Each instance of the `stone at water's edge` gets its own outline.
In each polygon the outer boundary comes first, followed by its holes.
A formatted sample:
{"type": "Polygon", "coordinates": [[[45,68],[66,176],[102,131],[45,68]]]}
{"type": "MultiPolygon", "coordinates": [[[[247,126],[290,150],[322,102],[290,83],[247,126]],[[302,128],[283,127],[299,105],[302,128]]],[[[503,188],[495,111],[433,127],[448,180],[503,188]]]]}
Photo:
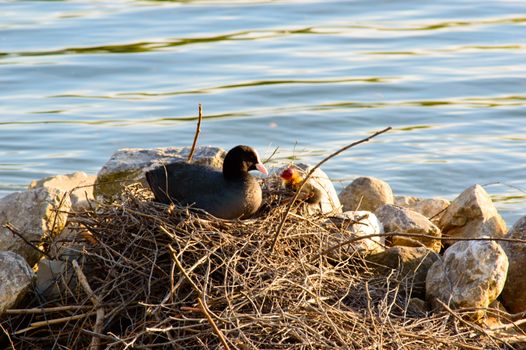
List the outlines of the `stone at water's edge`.
{"type": "Polygon", "coordinates": [[[376,270],[386,275],[390,273],[392,268],[399,271],[399,278],[408,278],[410,289],[406,292],[410,292],[412,297],[425,298],[425,285],[427,273],[430,268],[439,257],[435,252],[425,247],[413,247],[398,246],[391,247],[380,253],[368,256],[367,260],[376,264],[376,270]]]}
{"type": "MultiPolygon", "coordinates": [[[[115,152],[99,171],[95,183],[94,193],[96,198],[110,200],[122,193],[125,186],[134,182],[139,182],[148,187],[145,177],[145,172],[159,166],[181,161],[186,161],[188,157],[191,147],[169,147],[167,148],[145,149],[122,149],[115,152]]],[[[216,147],[204,146],[196,147],[193,157],[193,162],[221,168],[226,153],[223,149],[216,147]]]]}
{"type": "Polygon", "coordinates": [[[17,253],[26,259],[27,263],[32,266],[40,259],[41,254],[19,237],[14,235],[11,231],[4,227],[5,224],[10,224],[28,241],[38,246],[42,239],[52,235],[57,235],[63,230],[67,220],[68,213],[71,208],[71,202],[68,194],[53,188],[37,188],[23,192],[16,192],[0,199],[0,251],[12,251],[17,253]]]}
{"type": "MultiPolygon", "coordinates": [[[[526,244],[518,242],[505,241],[500,244],[508,256],[509,262],[508,276],[501,296],[502,302],[506,308],[511,313],[517,313],[526,311],[526,275],[525,271],[526,267],[526,244]]],[[[526,216],[522,216],[513,226],[506,236],[508,238],[526,240],[526,216]]]]}
{"type": "Polygon", "coordinates": [[[93,186],[95,182],[96,176],[92,175],[88,175],[84,172],[76,172],[74,173],[47,177],[40,180],[33,180],[29,186],[29,189],[44,187],[45,188],[55,188],[63,192],[69,192],[73,211],[76,210],[87,207],[89,201],[94,199],[93,192],[93,186]]]}
{"type": "Polygon", "coordinates": [[[450,204],[450,201],[442,198],[422,198],[411,196],[394,196],[394,204],[412,210],[421,214],[427,218],[436,225],[438,224],[445,211],[450,204]]]}
{"type": "MultiPolygon", "coordinates": [[[[373,213],[366,211],[348,211],[329,218],[327,222],[336,226],[341,232],[333,235],[328,243],[328,247],[342,243],[352,238],[360,237],[370,235],[378,235],[384,232],[382,224],[373,213]]],[[[375,237],[359,240],[347,245],[341,247],[331,252],[330,256],[337,259],[344,259],[356,252],[364,256],[371,254],[383,252],[385,244],[385,238],[382,236],[375,236],[375,237]]]]}
{"type": "MultiPolygon", "coordinates": [[[[428,272],[426,280],[426,297],[433,307],[439,309],[441,306],[438,299],[453,309],[466,308],[486,308],[496,299],[503,289],[508,269],[508,259],[504,251],[499,244],[494,241],[459,241],[448,248],[440,259],[435,262],[428,272]]],[[[470,317],[476,320],[484,316],[484,310],[474,310],[470,317]]]]}
{"type": "MultiPolygon", "coordinates": [[[[439,228],[422,215],[409,209],[390,204],[386,204],[379,208],[375,213],[384,226],[385,233],[401,233],[420,234],[440,238],[442,234],[439,228]]],[[[438,253],[441,248],[441,241],[436,239],[414,236],[416,237],[392,236],[392,246],[408,246],[417,247],[423,245],[438,253]]]]}
{"type": "Polygon", "coordinates": [[[506,224],[498,212],[487,192],[479,185],[473,185],[462,192],[450,205],[442,217],[438,226],[442,229],[443,236],[447,237],[462,238],[476,238],[484,236],[495,237],[502,237],[506,234],[507,230],[506,224]]]}
{"type": "Polygon", "coordinates": [[[339,194],[339,198],[343,206],[344,211],[364,210],[373,212],[384,204],[393,204],[394,200],[393,193],[389,185],[385,182],[379,179],[372,177],[360,177],[356,179],[339,194]]]}
{"type": "MultiPolygon", "coordinates": [[[[325,172],[319,168],[317,168],[307,181],[308,184],[319,191],[321,195],[321,199],[319,203],[310,205],[307,208],[309,214],[315,214],[319,213],[326,214],[337,214],[342,212],[342,208],[336,191],[332,182],[325,172]]],[[[306,176],[313,166],[302,163],[298,163],[293,166],[300,171],[303,176],[306,176]]],[[[272,170],[272,173],[280,174],[287,167],[282,167],[276,170],[272,170]]]]}
{"type": "Polygon", "coordinates": [[[14,306],[18,300],[20,300],[28,290],[34,277],[34,273],[23,257],[13,252],[7,251],[0,251],[0,316],[5,310],[14,306]]]}

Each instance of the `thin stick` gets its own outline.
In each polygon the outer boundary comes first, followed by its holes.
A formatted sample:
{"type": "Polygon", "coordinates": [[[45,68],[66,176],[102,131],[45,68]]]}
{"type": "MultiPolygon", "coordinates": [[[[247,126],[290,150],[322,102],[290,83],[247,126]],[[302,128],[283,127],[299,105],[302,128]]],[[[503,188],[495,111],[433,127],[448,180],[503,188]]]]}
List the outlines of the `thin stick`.
{"type": "Polygon", "coordinates": [[[188,158],[188,162],[191,162],[196,146],[198,137],[201,130],[200,128],[202,119],[202,108],[201,104],[198,104],[198,121],[194,137],[193,142],[188,158]]]}
{"type": "Polygon", "coordinates": [[[431,217],[427,219],[430,220],[430,221],[434,219],[440,215],[444,212],[449,208],[449,204],[448,206],[438,212],[431,217]]]}
{"type": "Polygon", "coordinates": [[[17,228],[15,228],[11,223],[7,223],[2,226],[12,232],[13,234],[21,239],[29,246],[33,249],[37,251],[41,254],[45,256],[50,259],[53,259],[50,255],[45,252],[37,247],[36,245],[32,243],[28,240],[19,232],[17,228]]]}
{"type": "MultiPolygon", "coordinates": [[[[77,275],[79,282],[89,297],[96,309],[96,319],[95,324],[93,328],[93,332],[97,334],[102,333],[104,317],[105,315],[104,307],[102,306],[101,299],[96,295],[95,295],[88,282],[86,277],[78,264],[77,260],[73,260],[72,265],[77,275]]],[[[94,336],[91,341],[89,349],[92,350],[98,350],[100,346],[100,338],[94,336]]]]}
{"type": "MultiPolygon", "coordinates": [[[[64,203],[66,196],[70,197],[68,196],[72,193],[71,192],[67,193],[64,193],[59,203],[58,207],[55,208],[55,214],[53,218],[53,222],[50,230],[52,233],[55,232],[56,226],[59,219],[59,213],[60,209],[64,203]]],[[[57,234],[60,233],[59,231],[57,234]]]]}
{"type": "Polygon", "coordinates": [[[519,326],[525,323],[526,323],[526,319],[522,319],[520,320],[514,321],[510,323],[504,324],[489,329],[493,332],[495,333],[498,331],[508,330],[514,328],[520,329],[519,328],[519,326]]]}
{"type": "Polygon", "coordinates": [[[204,314],[208,321],[211,325],[214,330],[214,331],[218,336],[225,349],[226,350],[230,350],[230,348],[224,335],[215,322],[211,316],[210,312],[208,311],[208,307],[205,302],[201,296],[200,295],[197,299],[199,305],[203,311],[204,314]]]}
{"type": "Polygon", "coordinates": [[[345,241],[330,247],[321,252],[321,255],[325,255],[330,252],[334,250],[342,247],[349,244],[362,240],[377,237],[386,237],[397,236],[419,238],[424,238],[436,240],[461,241],[504,241],[509,242],[526,244],[526,240],[516,239],[510,238],[488,237],[469,238],[463,237],[438,237],[430,235],[424,234],[398,233],[400,232],[391,232],[389,233],[381,233],[365,235],[351,238],[345,241]]]}
{"type": "Polygon", "coordinates": [[[64,323],[70,321],[82,319],[89,316],[96,314],[96,312],[88,312],[90,313],[85,313],[83,314],[66,317],[49,320],[31,323],[30,327],[19,330],[13,333],[15,335],[23,333],[33,329],[45,326],[59,324],[64,323]]]}
{"type": "Polygon", "coordinates": [[[263,163],[267,163],[268,162],[272,159],[279,149],[279,146],[277,146],[272,153],[267,159],[263,161],[263,163]]]}
{"type": "Polygon", "coordinates": [[[84,309],[91,309],[94,307],[90,306],[71,305],[67,306],[64,306],[44,308],[17,309],[11,309],[5,310],[5,314],[29,314],[48,313],[66,311],[84,309]]]}
{"type": "Polygon", "coordinates": [[[525,190],[518,186],[516,186],[506,183],[499,181],[495,181],[497,182],[486,183],[488,184],[484,184],[481,186],[486,187],[492,185],[498,184],[506,186],[512,188],[521,192],[526,193],[526,190],[525,190]]]}
{"type": "Polygon", "coordinates": [[[8,331],[4,328],[2,324],[0,322],[0,327],[7,337],[10,343],[12,350],[16,350],[13,342],[8,331]]]}
{"type": "Polygon", "coordinates": [[[168,248],[172,256],[173,260],[180,271],[185,277],[195,291],[198,295],[197,301],[202,310],[202,311],[218,337],[226,350],[230,350],[228,343],[224,335],[215,322],[211,316],[210,312],[204,298],[204,294],[191,278],[186,271],[179,261],[177,257],[177,253],[172,246],[168,245],[168,248]]]}
{"type": "Polygon", "coordinates": [[[353,147],[362,143],[370,141],[371,139],[392,129],[390,126],[384,129],[376,132],[370,136],[360,140],[352,143],[334,152],[325,158],[313,167],[305,177],[297,190],[295,195],[290,202],[284,215],[279,225],[273,240],[270,250],[271,255],[279,237],[282,231],[284,224],[293,205],[298,198],[303,188],[307,181],[314,172],[316,170],[322,165],[329,160],[343,152],[353,147]]]}

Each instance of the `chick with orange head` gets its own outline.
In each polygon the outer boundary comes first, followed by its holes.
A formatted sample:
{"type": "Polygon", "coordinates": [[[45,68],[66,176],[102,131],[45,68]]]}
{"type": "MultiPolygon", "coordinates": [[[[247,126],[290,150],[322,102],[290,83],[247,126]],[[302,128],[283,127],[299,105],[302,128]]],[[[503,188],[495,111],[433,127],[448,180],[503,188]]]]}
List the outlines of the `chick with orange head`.
{"type": "MultiPolygon", "coordinates": [[[[280,176],[282,180],[284,187],[292,190],[297,191],[300,187],[304,180],[304,178],[296,168],[290,166],[281,172],[280,176]]],[[[311,179],[309,178],[301,190],[300,195],[298,198],[310,204],[316,204],[320,202],[321,198],[321,191],[317,188],[311,183],[311,179]]]]}

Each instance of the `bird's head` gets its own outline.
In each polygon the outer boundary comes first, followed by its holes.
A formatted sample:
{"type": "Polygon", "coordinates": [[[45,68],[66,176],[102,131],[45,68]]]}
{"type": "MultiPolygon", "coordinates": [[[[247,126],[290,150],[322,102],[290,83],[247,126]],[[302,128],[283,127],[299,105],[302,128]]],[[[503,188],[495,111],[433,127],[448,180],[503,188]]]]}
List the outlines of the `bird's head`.
{"type": "Polygon", "coordinates": [[[302,176],[299,173],[295,168],[291,167],[287,167],[286,169],[281,172],[280,176],[282,179],[285,185],[290,185],[294,187],[295,186],[299,185],[303,180],[302,176]]]}

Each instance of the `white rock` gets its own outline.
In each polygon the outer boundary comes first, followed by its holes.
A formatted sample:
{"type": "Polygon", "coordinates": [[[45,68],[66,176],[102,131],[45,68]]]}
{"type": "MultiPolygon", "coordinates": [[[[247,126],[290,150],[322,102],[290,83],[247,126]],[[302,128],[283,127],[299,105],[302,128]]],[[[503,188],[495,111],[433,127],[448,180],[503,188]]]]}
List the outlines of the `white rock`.
{"type": "MultiPolygon", "coordinates": [[[[434,308],[440,308],[439,300],[453,309],[466,308],[486,308],[496,299],[503,289],[508,269],[508,259],[504,251],[499,244],[494,241],[459,241],[448,248],[441,259],[435,262],[428,272],[426,280],[426,296],[434,308]]],[[[469,316],[474,319],[479,319],[484,316],[484,310],[476,310],[469,316]]]]}
{"type": "Polygon", "coordinates": [[[93,186],[95,182],[96,176],[92,175],[88,175],[84,172],[76,172],[74,173],[47,177],[40,180],[33,180],[29,186],[29,189],[39,188],[41,187],[58,189],[63,192],[69,192],[70,197],[73,210],[84,208],[88,206],[88,201],[94,199],[93,192],[93,186]]]}
{"type": "MultiPolygon", "coordinates": [[[[384,226],[386,233],[395,233],[418,234],[441,238],[441,232],[439,228],[421,214],[409,209],[390,204],[386,204],[379,208],[375,213],[384,226]]],[[[424,237],[392,236],[392,246],[409,246],[416,247],[424,245],[436,252],[440,252],[441,244],[440,240],[424,237]]]]}
{"type": "Polygon", "coordinates": [[[343,211],[354,210],[363,210],[373,212],[381,206],[385,204],[393,204],[394,202],[393,193],[389,185],[385,182],[379,179],[372,177],[360,177],[356,179],[339,194],[339,198],[343,206],[343,211]]]}
{"type": "Polygon", "coordinates": [[[7,251],[0,251],[0,316],[5,310],[14,306],[18,300],[20,300],[28,290],[34,277],[34,273],[23,257],[13,252],[7,251]]]}
{"type": "Polygon", "coordinates": [[[424,198],[409,196],[394,196],[394,204],[400,206],[410,209],[421,214],[427,218],[432,222],[436,224],[439,222],[444,213],[446,208],[450,205],[450,201],[446,199],[440,198],[424,198]]]}
{"type": "Polygon", "coordinates": [[[0,251],[13,251],[25,258],[29,265],[33,266],[41,256],[36,250],[3,226],[9,223],[28,241],[38,246],[43,239],[49,236],[59,234],[64,228],[71,205],[70,199],[68,194],[53,188],[37,188],[23,192],[16,192],[0,199],[0,251]],[[59,207],[60,211],[56,211],[59,207]]]}
{"type": "Polygon", "coordinates": [[[507,230],[506,224],[498,212],[487,192],[479,185],[473,185],[461,193],[450,205],[442,217],[438,225],[441,229],[444,236],[458,238],[476,238],[484,236],[495,237],[502,237],[506,234],[507,230]]]}
{"type": "MultiPolygon", "coordinates": [[[[95,183],[94,193],[97,198],[106,199],[111,199],[120,194],[126,185],[135,182],[139,182],[148,187],[145,177],[145,172],[159,166],[175,162],[187,160],[191,147],[170,147],[168,148],[144,149],[122,149],[115,152],[98,173],[95,183]]],[[[193,161],[198,164],[204,164],[216,167],[221,168],[224,157],[226,153],[223,149],[215,147],[206,146],[196,147],[193,157],[193,161]]]]}
{"type": "MultiPolygon", "coordinates": [[[[337,214],[342,213],[342,208],[336,191],[332,182],[325,172],[319,168],[314,171],[307,181],[307,184],[313,188],[318,190],[321,195],[321,199],[319,203],[310,205],[307,207],[309,214],[315,214],[319,213],[324,214],[337,214]]],[[[302,176],[306,176],[311,170],[312,166],[302,163],[298,163],[293,165],[295,169],[299,170],[302,176]]],[[[273,174],[278,174],[291,165],[270,171],[273,174]]],[[[269,181],[273,181],[270,178],[269,181]]]]}
{"type": "MultiPolygon", "coordinates": [[[[366,211],[348,211],[330,218],[329,220],[340,229],[340,232],[331,237],[335,240],[328,243],[331,247],[353,238],[371,235],[383,234],[383,227],[377,217],[373,213],[366,211]]],[[[384,251],[385,239],[383,236],[376,236],[356,241],[351,244],[344,246],[336,252],[338,256],[347,256],[356,252],[362,255],[366,255],[378,253],[384,251]]]]}

